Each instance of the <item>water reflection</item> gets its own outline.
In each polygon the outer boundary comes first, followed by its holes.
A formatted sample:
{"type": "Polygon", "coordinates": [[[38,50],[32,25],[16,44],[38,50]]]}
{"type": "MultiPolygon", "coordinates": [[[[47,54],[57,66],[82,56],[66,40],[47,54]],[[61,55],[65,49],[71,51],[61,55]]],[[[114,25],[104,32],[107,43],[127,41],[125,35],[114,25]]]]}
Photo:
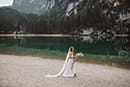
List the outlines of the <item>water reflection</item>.
{"type": "Polygon", "coordinates": [[[0,37],[0,51],[4,50],[2,49],[7,49],[11,48],[12,49],[14,48],[18,50],[20,48],[29,49],[33,49],[42,51],[43,50],[56,51],[66,53],[66,52],[70,46],[74,46],[76,48],[76,52],[82,51],[84,54],[101,55],[112,56],[116,56],[126,58],[130,57],[130,38],[128,37],[122,37],[106,38],[96,37],[84,36],[80,36],[80,37],[73,38],[75,37],[70,38],[56,37],[24,37],[13,37],[15,38],[9,37],[0,37]]]}

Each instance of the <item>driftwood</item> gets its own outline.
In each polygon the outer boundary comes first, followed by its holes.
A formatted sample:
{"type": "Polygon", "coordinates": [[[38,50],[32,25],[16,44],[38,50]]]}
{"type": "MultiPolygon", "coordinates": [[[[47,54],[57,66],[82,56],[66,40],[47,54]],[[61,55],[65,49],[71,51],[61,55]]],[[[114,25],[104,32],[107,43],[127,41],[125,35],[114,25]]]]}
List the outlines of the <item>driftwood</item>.
{"type": "Polygon", "coordinates": [[[120,18],[122,21],[126,20],[130,18],[130,14],[129,16],[120,18]]]}

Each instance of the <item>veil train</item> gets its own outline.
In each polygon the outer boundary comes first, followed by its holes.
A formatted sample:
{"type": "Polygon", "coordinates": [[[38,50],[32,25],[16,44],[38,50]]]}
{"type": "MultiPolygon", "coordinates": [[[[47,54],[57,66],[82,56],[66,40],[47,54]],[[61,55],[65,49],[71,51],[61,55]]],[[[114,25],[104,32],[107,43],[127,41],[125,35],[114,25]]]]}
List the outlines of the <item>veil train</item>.
{"type": "Polygon", "coordinates": [[[47,75],[44,77],[57,77],[61,75],[62,75],[62,74],[64,71],[66,66],[69,59],[69,54],[70,48],[69,48],[65,61],[63,66],[59,72],[60,73],[58,73],[54,75],[47,75]]]}

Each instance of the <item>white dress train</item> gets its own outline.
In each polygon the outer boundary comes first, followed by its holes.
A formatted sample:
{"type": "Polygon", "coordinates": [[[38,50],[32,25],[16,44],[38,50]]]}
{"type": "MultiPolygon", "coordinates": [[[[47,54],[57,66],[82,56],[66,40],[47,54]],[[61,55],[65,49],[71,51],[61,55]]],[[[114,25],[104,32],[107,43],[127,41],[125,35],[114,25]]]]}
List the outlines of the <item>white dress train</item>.
{"type": "Polygon", "coordinates": [[[63,66],[59,73],[58,73],[55,75],[47,75],[44,77],[57,77],[61,76],[66,77],[74,77],[75,71],[74,67],[74,63],[73,59],[70,59],[69,56],[70,49],[69,48],[67,55],[63,66]]]}
{"type": "Polygon", "coordinates": [[[75,71],[74,63],[73,59],[69,59],[66,66],[63,74],[61,75],[64,77],[74,77],[75,71]]]}

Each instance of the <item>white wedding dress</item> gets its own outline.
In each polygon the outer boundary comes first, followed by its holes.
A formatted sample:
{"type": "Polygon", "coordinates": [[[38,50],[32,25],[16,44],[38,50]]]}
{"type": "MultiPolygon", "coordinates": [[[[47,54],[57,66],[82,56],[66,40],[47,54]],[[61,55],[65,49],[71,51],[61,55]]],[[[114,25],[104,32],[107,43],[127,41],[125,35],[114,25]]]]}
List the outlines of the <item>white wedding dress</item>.
{"type": "Polygon", "coordinates": [[[69,57],[69,59],[66,66],[63,74],[61,75],[64,77],[74,77],[75,71],[74,63],[73,59],[70,59],[69,57]]]}
{"type": "Polygon", "coordinates": [[[57,77],[61,76],[66,77],[74,77],[75,72],[74,63],[73,59],[69,58],[70,49],[69,48],[67,55],[63,66],[59,73],[58,73],[55,75],[47,75],[44,77],[57,77]]]}

